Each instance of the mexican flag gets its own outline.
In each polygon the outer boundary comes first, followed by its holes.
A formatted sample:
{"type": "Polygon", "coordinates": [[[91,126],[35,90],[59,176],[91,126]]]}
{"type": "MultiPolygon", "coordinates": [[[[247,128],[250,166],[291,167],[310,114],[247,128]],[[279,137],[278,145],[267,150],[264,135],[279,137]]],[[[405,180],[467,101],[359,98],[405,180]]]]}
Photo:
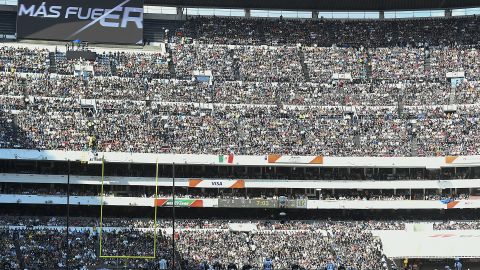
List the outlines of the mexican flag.
{"type": "Polygon", "coordinates": [[[227,155],[219,155],[218,158],[218,162],[221,163],[225,163],[232,164],[234,160],[234,154],[229,154],[227,155]]]}

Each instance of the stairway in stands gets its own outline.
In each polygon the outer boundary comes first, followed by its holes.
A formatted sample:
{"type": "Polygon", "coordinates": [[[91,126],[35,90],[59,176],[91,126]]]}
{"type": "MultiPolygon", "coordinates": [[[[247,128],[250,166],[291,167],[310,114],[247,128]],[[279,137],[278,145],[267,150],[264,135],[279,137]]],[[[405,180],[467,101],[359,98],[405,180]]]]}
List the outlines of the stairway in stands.
{"type": "Polygon", "coordinates": [[[117,70],[115,61],[110,61],[110,64],[111,74],[115,76],[117,74],[117,70]]]}
{"type": "Polygon", "coordinates": [[[353,126],[354,134],[353,140],[354,144],[354,147],[357,149],[361,149],[362,145],[362,130],[360,122],[357,116],[355,116],[352,114],[350,115],[351,119],[351,125],[353,126]]]}
{"type": "Polygon", "coordinates": [[[373,72],[372,67],[372,54],[370,50],[368,49],[367,48],[367,53],[366,58],[364,62],[365,78],[367,79],[371,79],[372,77],[373,72]]]}
{"type": "Polygon", "coordinates": [[[209,99],[210,100],[206,102],[209,103],[216,103],[220,101],[218,99],[217,101],[216,90],[216,84],[215,80],[212,80],[212,82],[208,87],[209,99]]]}
{"type": "Polygon", "coordinates": [[[230,57],[231,57],[233,61],[232,62],[232,66],[234,75],[234,79],[237,81],[238,81],[242,80],[240,70],[240,65],[238,57],[235,56],[234,51],[233,49],[229,51],[230,57]]]}
{"type": "Polygon", "coordinates": [[[397,99],[397,113],[399,118],[402,118],[403,116],[405,104],[403,91],[405,90],[403,89],[399,89],[397,99]]]}
{"type": "Polygon", "coordinates": [[[449,96],[449,104],[456,104],[456,87],[452,86],[451,89],[449,96]]]}
{"type": "Polygon", "coordinates": [[[57,71],[56,60],[56,56],[55,52],[49,52],[49,60],[50,64],[49,71],[51,73],[56,73],[57,71]]]}
{"type": "Polygon", "coordinates": [[[184,270],[185,266],[183,265],[185,260],[182,257],[180,253],[177,248],[175,251],[175,255],[176,261],[177,262],[179,263],[176,263],[176,270],[184,270]]]}
{"type": "Polygon", "coordinates": [[[304,78],[306,82],[310,82],[310,78],[307,65],[305,63],[305,56],[303,50],[300,49],[299,52],[299,57],[302,69],[302,71],[304,78]]]}
{"type": "Polygon", "coordinates": [[[24,258],[22,252],[20,248],[19,241],[19,234],[16,230],[13,234],[13,240],[15,247],[16,255],[20,269],[25,269],[25,263],[24,258]]]}
{"type": "Polygon", "coordinates": [[[424,72],[426,73],[430,71],[431,61],[430,55],[430,51],[429,48],[425,48],[424,53],[424,72]]]}
{"type": "MultiPolygon", "coordinates": [[[[95,254],[97,258],[100,258],[100,239],[98,235],[97,234],[95,244],[94,246],[95,250],[95,254]]],[[[105,261],[101,259],[97,259],[99,260],[96,260],[96,265],[92,268],[95,269],[102,269],[104,267],[108,267],[102,263],[105,261]]]]}
{"type": "Polygon", "coordinates": [[[413,137],[411,141],[411,156],[418,156],[418,151],[419,147],[418,138],[414,137],[413,137]]]}
{"type": "Polygon", "coordinates": [[[167,55],[168,63],[168,67],[171,79],[172,78],[176,78],[176,73],[175,64],[173,60],[173,54],[169,44],[166,44],[165,47],[166,52],[168,56],[167,55]]]}
{"type": "Polygon", "coordinates": [[[355,148],[360,149],[361,147],[361,136],[358,134],[357,133],[354,137],[354,142],[355,148]]]}

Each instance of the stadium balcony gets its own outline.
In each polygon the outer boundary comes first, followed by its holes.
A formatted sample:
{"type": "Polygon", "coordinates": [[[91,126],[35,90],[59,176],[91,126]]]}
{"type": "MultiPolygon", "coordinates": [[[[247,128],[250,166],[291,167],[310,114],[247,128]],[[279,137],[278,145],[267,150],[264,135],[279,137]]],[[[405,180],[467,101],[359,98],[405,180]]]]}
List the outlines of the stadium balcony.
{"type": "Polygon", "coordinates": [[[73,152],[48,151],[50,157],[42,156],[42,152],[30,151],[0,150],[4,160],[0,163],[3,169],[0,178],[1,203],[12,204],[66,205],[67,185],[70,191],[70,204],[80,206],[93,206],[98,205],[148,207],[157,203],[161,206],[172,206],[172,177],[175,177],[176,197],[181,207],[220,208],[238,207],[245,208],[341,209],[464,209],[479,208],[478,191],[479,181],[476,166],[466,159],[464,164],[455,164],[455,158],[356,158],[340,158],[316,157],[315,163],[301,163],[303,157],[294,157],[295,162],[289,157],[272,156],[264,157],[240,156],[211,156],[212,160],[203,161],[198,155],[165,155],[143,154],[123,155],[119,153],[105,153],[103,159],[76,159],[73,152]],[[28,171],[24,169],[22,174],[15,173],[22,167],[27,168],[37,167],[28,171]],[[100,195],[105,187],[105,197],[100,195]],[[67,164],[72,168],[65,172],[67,164]]]}

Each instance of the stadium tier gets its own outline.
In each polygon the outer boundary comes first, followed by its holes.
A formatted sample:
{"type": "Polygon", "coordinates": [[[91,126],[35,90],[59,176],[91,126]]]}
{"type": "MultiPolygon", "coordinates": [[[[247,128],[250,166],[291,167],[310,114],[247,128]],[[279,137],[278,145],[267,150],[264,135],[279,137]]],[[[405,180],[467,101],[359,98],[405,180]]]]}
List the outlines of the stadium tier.
{"type": "Polygon", "coordinates": [[[5,38],[0,44],[0,270],[101,269],[242,270],[396,270],[469,269],[480,269],[478,242],[480,235],[480,19],[476,16],[394,20],[276,19],[180,16],[174,20],[143,19],[143,5],[138,1],[103,3],[101,8],[55,6],[53,0],[38,4],[20,0],[17,13],[0,11],[0,33],[5,38]],[[51,19],[67,20],[71,16],[75,22],[91,21],[78,31],[76,24],[64,22],[62,30],[51,19]],[[111,46],[85,43],[98,36],[92,43],[116,43],[111,46]],[[32,43],[24,39],[58,40],[32,43]]]}

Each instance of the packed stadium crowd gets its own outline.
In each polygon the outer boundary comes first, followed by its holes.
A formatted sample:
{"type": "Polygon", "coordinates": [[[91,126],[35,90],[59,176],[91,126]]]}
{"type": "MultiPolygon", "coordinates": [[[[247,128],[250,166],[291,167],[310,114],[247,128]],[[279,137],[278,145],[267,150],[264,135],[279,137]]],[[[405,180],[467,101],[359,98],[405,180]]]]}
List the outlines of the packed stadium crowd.
{"type": "MultiPolygon", "coordinates": [[[[273,153],[296,155],[355,156],[412,156],[473,155],[478,153],[478,100],[479,54],[474,42],[460,42],[443,47],[342,47],[254,46],[255,42],[240,42],[236,45],[205,44],[200,37],[197,44],[171,44],[171,60],[168,53],[112,52],[100,54],[97,61],[93,63],[94,71],[86,77],[73,75],[75,63],[60,57],[52,65],[48,50],[3,46],[0,51],[0,95],[1,121],[4,128],[0,134],[0,148],[15,148],[173,153],[262,155],[273,153]],[[445,72],[464,72],[466,79],[455,84],[446,81],[445,72]],[[207,83],[193,79],[195,71],[212,70],[212,77],[207,83]],[[334,74],[351,74],[351,79],[333,80],[334,74]],[[450,110],[433,106],[459,104],[450,110]]],[[[465,31],[473,31],[469,23],[460,19],[456,23],[464,23],[465,31]]],[[[292,27],[288,21],[280,21],[279,26],[292,27]]],[[[247,24],[269,24],[265,21],[253,22],[246,20],[247,24]]],[[[216,18],[221,26],[227,21],[216,18]]],[[[203,22],[199,31],[210,24],[203,22]]],[[[367,22],[362,27],[371,27],[367,22]]]]}
{"type": "Polygon", "coordinates": [[[23,96],[83,99],[120,100],[168,102],[275,105],[279,104],[309,106],[396,106],[400,103],[406,106],[441,105],[447,105],[453,102],[460,104],[474,104],[479,102],[478,85],[476,81],[463,82],[457,85],[454,91],[449,83],[430,82],[416,82],[394,83],[382,81],[374,81],[366,83],[352,83],[348,82],[337,84],[302,82],[287,82],[275,83],[232,81],[215,82],[212,86],[205,82],[186,80],[131,78],[95,77],[87,81],[77,76],[54,76],[50,75],[24,76],[19,76],[3,74],[0,78],[1,93],[3,99],[9,96],[23,96]]]}
{"type": "MultiPolygon", "coordinates": [[[[229,229],[229,224],[233,223],[248,224],[253,224],[258,231],[280,230],[285,231],[295,230],[312,231],[324,229],[337,224],[344,226],[349,226],[360,227],[364,230],[404,230],[406,221],[395,221],[385,220],[377,221],[373,220],[369,221],[349,221],[325,220],[312,221],[306,220],[302,221],[288,220],[290,221],[267,220],[256,220],[234,219],[227,220],[219,219],[175,219],[175,228],[187,230],[193,229],[197,230],[211,229],[224,230],[229,229]]],[[[16,227],[60,227],[66,225],[66,217],[62,216],[1,216],[0,226],[7,227],[11,226],[16,227]]],[[[104,227],[135,229],[140,229],[153,228],[154,224],[154,220],[150,219],[132,218],[115,218],[109,217],[103,219],[102,223],[104,227]]],[[[71,227],[99,227],[99,218],[77,217],[70,217],[69,223],[71,227]]],[[[157,228],[165,229],[172,226],[172,219],[157,219],[157,228]]],[[[459,221],[458,224],[464,224],[459,221]]]]}
{"type": "Polygon", "coordinates": [[[312,231],[306,232],[282,232],[260,233],[232,233],[227,231],[219,232],[211,232],[207,231],[201,232],[186,231],[179,234],[178,248],[180,252],[187,260],[187,265],[192,267],[203,261],[219,265],[223,268],[232,262],[239,266],[250,265],[258,267],[267,258],[271,258],[278,269],[287,269],[296,264],[307,269],[321,269],[326,267],[327,263],[332,262],[338,266],[342,265],[354,269],[385,269],[382,264],[381,242],[373,238],[372,234],[352,226],[347,229],[342,226],[331,227],[326,236],[320,233],[312,231]],[[214,243],[220,248],[214,249],[209,247],[209,243],[214,243]],[[238,247],[234,250],[230,249],[232,245],[238,247]],[[356,256],[350,256],[354,249],[356,256]]]}
{"type": "MultiPolygon", "coordinates": [[[[18,46],[0,46],[0,148],[51,150],[121,151],[135,153],[266,155],[275,154],[324,156],[447,156],[448,155],[480,155],[480,24],[479,17],[369,21],[190,18],[171,35],[163,51],[99,52],[96,61],[67,60],[65,53],[58,50],[18,46]],[[456,74],[451,80],[446,78],[449,71],[456,74]]],[[[71,228],[67,240],[66,217],[0,216],[0,269],[171,269],[221,270],[221,269],[261,269],[267,258],[272,260],[275,269],[290,269],[293,266],[309,270],[328,269],[327,265],[350,270],[387,270],[387,262],[382,252],[382,242],[372,234],[372,230],[405,230],[407,221],[258,221],[259,220],[179,219],[175,222],[176,232],[172,233],[172,220],[161,219],[156,223],[147,219],[106,218],[101,221],[95,218],[69,217],[71,228]],[[100,256],[139,256],[139,258],[100,258],[100,256]],[[173,269],[171,258],[176,254],[178,265],[173,269]],[[156,254],[156,260],[141,259],[156,254]],[[150,230],[157,225],[158,236],[150,230]]],[[[316,200],[468,200],[470,194],[465,190],[387,192],[321,190],[316,200]]],[[[373,176],[366,173],[305,173],[299,176],[272,174],[271,178],[374,180],[474,178],[478,172],[426,173],[373,176]]],[[[180,198],[277,198],[283,193],[255,192],[249,194],[179,191],[180,198]]],[[[0,186],[0,193],[7,194],[66,195],[66,189],[0,186]]],[[[480,230],[480,221],[432,221],[434,230],[480,230]]],[[[98,196],[96,188],[71,191],[70,196],[98,196]]],[[[289,194],[284,196],[291,199],[306,199],[305,193],[289,194]]],[[[153,197],[152,192],[133,191],[134,196],[153,197]]],[[[108,190],[106,196],[125,196],[108,190]]],[[[159,196],[170,196],[172,193],[161,190],[159,196]]]]}
{"type": "Polygon", "coordinates": [[[478,220],[462,221],[456,221],[448,220],[450,221],[438,222],[434,223],[433,228],[436,230],[480,230],[480,223],[478,220]]]}
{"type": "Polygon", "coordinates": [[[214,17],[192,17],[172,36],[172,40],[185,39],[192,39],[197,42],[206,44],[271,45],[290,45],[303,44],[308,46],[329,47],[333,45],[341,45],[379,47],[404,46],[408,44],[416,46],[427,43],[434,46],[460,44],[477,44],[479,30],[477,26],[479,17],[472,16],[463,18],[439,18],[388,20],[308,20],[266,19],[257,18],[253,19],[214,17]]]}
{"type": "Polygon", "coordinates": [[[375,194],[376,192],[372,190],[361,190],[363,191],[351,190],[338,192],[334,192],[322,190],[320,197],[320,199],[329,200],[380,200],[384,201],[399,200],[459,200],[468,199],[469,195],[464,193],[458,194],[453,194],[421,193],[415,194],[407,192],[398,192],[398,194],[375,194]]]}
{"type": "MultiPolygon", "coordinates": [[[[201,264],[216,265],[216,269],[227,269],[228,265],[235,265],[236,269],[259,269],[267,257],[271,258],[278,269],[287,269],[296,264],[307,269],[320,269],[330,262],[338,265],[343,265],[348,269],[382,269],[384,260],[380,241],[372,236],[369,230],[404,230],[404,223],[395,221],[348,222],[344,221],[291,221],[287,222],[271,221],[219,220],[177,220],[175,224],[177,231],[175,235],[178,264],[185,269],[206,269],[201,264]],[[238,231],[232,228],[236,224],[254,224],[254,231],[238,231]],[[357,250],[357,256],[348,256],[352,250],[357,250]]],[[[65,269],[67,253],[65,218],[59,217],[23,217],[3,216],[0,223],[2,239],[2,247],[5,251],[0,254],[0,262],[11,267],[6,269],[16,269],[20,266],[30,269],[65,269]],[[17,257],[16,251],[20,252],[17,257]]],[[[160,260],[165,259],[170,270],[172,257],[171,234],[166,233],[165,229],[171,228],[172,220],[158,220],[159,235],[157,235],[157,260],[104,258],[100,260],[99,232],[95,228],[99,227],[98,220],[85,218],[70,218],[71,227],[70,237],[69,264],[76,269],[90,269],[94,267],[123,267],[139,269],[164,269],[160,260]]],[[[148,228],[153,228],[153,220],[139,219],[103,219],[102,244],[102,256],[152,256],[154,235],[148,228]]]]}
{"type": "MultiPolygon", "coordinates": [[[[154,52],[146,53],[134,52],[104,52],[97,56],[97,60],[93,63],[93,71],[95,75],[104,77],[109,76],[113,76],[130,78],[141,77],[155,78],[159,79],[164,78],[169,78],[170,74],[167,54],[154,52]]],[[[63,75],[70,75],[75,73],[75,65],[84,65],[89,62],[85,61],[67,60],[65,53],[56,51],[55,54],[55,63],[54,65],[56,73],[63,75]]]]}
{"type": "Polygon", "coordinates": [[[0,144],[2,148],[81,150],[93,149],[99,151],[144,152],[197,154],[231,154],[264,155],[273,153],[297,155],[350,156],[413,156],[478,155],[480,130],[477,124],[480,111],[477,105],[456,107],[456,111],[445,111],[441,108],[407,107],[400,112],[395,108],[364,107],[354,111],[348,111],[335,107],[308,108],[249,106],[216,106],[212,108],[205,108],[190,104],[158,104],[154,106],[126,101],[118,103],[100,103],[86,111],[79,102],[69,100],[56,103],[50,98],[26,103],[22,110],[2,111],[0,117],[5,128],[1,134],[0,144]],[[95,146],[90,143],[89,137],[95,137],[95,146]]]}
{"type": "MultiPolygon", "coordinates": [[[[315,269],[330,261],[357,269],[378,269],[373,265],[381,265],[381,246],[366,229],[401,229],[400,224],[391,222],[338,222],[317,223],[293,222],[289,223],[269,222],[261,222],[257,224],[260,231],[247,233],[228,231],[228,221],[211,221],[179,220],[176,225],[179,231],[176,235],[178,251],[181,257],[189,258],[182,262],[189,269],[196,269],[202,263],[221,265],[219,269],[225,269],[228,264],[233,263],[239,268],[248,264],[258,270],[267,253],[280,268],[289,267],[295,263],[308,269],[315,269]],[[355,258],[346,255],[353,248],[359,248],[362,252],[355,258]],[[329,230],[325,235],[317,230],[327,226],[329,230]],[[302,241],[311,241],[311,248],[301,244],[302,241]],[[351,231],[347,237],[345,227],[351,231]]],[[[65,232],[59,229],[28,228],[15,230],[20,236],[19,245],[23,255],[23,262],[27,267],[47,269],[65,269],[65,232]],[[59,253],[52,259],[51,254],[59,253]]],[[[127,221],[119,219],[109,221],[104,225],[129,225],[128,228],[104,232],[102,236],[104,240],[104,255],[113,255],[150,256],[153,249],[153,234],[133,229],[136,227],[151,228],[153,221],[127,221]]],[[[72,265],[81,265],[87,268],[97,264],[96,241],[97,235],[87,230],[77,230],[70,235],[72,254],[78,254],[72,258],[72,265]]],[[[125,263],[130,267],[138,267],[144,269],[158,269],[158,265],[152,265],[153,261],[131,260],[119,262],[121,267],[125,263]]],[[[171,259],[171,251],[164,248],[169,246],[166,238],[160,238],[161,242],[157,243],[159,258],[171,259]]],[[[102,262],[107,266],[116,266],[120,260],[107,259],[102,262]]],[[[46,224],[63,226],[64,220],[55,218],[46,224]]],[[[158,227],[163,228],[171,224],[167,221],[161,221],[158,227]]],[[[32,223],[37,226],[41,223],[37,220],[32,223]]]]}
{"type": "MultiPolygon", "coordinates": [[[[387,269],[381,243],[378,238],[374,238],[370,230],[405,230],[405,221],[282,221],[210,220],[177,220],[175,236],[177,263],[185,269],[226,269],[260,269],[265,259],[270,258],[277,269],[289,269],[294,265],[313,270],[324,269],[329,262],[338,266],[342,265],[347,269],[370,270],[387,269]],[[253,225],[254,230],[242,230],[237,228],[248,228],[240,225],[253,225]],[[226,268],[230,265],[237,268],[226,268]],[[206,263],[208,268],[202,268],[206,263]]],[[[66,269],[67,246],[64,217],[27,217],[3,216],[0,222],[2,239],[0,261],[6,269],[17,269],[20,265],[30,269],[66,269]]],[[[100,260],[98,219],[80,218],[71,218],[69,261],[70,267],[77,269],[90,269],[96,267],[123,267],[141,269],[171,269],[172,251],[172,234],[167,232],[172,225],[172,220],[159,220],[157,225],[160,230],[157,236],[156,252],[157,260],[105,258],[100,260]],[[163,268],[162,258],[167,262],[167,268],[163,268]]],[[[102,256],[153,256],[153,221],[148,219],[107,218],[103,220],[102,241],[102,256]]],[[[479,229],[478,222],[468,221],[434,222],[434,230],[479,229]]]]}
{"type": "Polygon", "coordinates": [[[49,52],[48,49],[41,48],[39,49],[34,49],[18,47],[4,46],[0,46],[0,71],[11,72],[43,73],[47,70],[49,66],[49,62],[47,61],[49,52]]]}
{"type": "Polygon", "coordinates": [[[210,70],[215,80],[224,81],[235,81],[235,70],[234,61],[232,53],[234,51],[225,46],[204,45],[181,44],[175,44],[172,50],[173,62],[175,65],[175,72],[177,77],[181,79],[191,79],[194,71],[204,72],[210,70]]]}
{"type": "Polygon", "coordinates": [[[19,263],[18,265],[17,255],[14,243],[13,232],[2,228],[0,228],[0,269],[10,270],[19,269],[19,263]]]}

